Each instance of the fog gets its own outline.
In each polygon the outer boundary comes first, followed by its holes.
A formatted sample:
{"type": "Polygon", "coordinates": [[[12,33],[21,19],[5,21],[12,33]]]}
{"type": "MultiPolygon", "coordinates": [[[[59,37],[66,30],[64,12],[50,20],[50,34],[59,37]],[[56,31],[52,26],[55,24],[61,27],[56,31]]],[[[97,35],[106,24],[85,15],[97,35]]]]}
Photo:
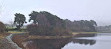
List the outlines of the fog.
{"type": "Polygon", "coordinates": [[[16,13],[20,13],[24,14],[27,18],[27,22],[29,18],[28,14],[30,14],[33,10],[36,11],[47,11],[53,14],[58,16],[59,17],[63,19],[68,19],[72,21],[77,20],[91,20],[91,19],[96,21],[98,25],[109,25],[111,24],[110,20],[111,16],[110,12],[111,14],[111,0],[0,0],[0,21],[4,22],[5,23],[9,23],[9,21],[13,21],[15,16],[13,15],[16,13]]]}

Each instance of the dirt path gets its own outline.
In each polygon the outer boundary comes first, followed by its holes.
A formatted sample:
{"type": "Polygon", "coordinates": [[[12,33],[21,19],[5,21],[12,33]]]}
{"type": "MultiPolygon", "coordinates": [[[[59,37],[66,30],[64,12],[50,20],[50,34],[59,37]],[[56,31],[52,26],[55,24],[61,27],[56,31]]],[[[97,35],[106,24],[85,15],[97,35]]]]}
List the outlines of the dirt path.
{"type": "Polygon", "coordinates": [[[0,49],[21,49],[17,46],[18,45],[14,43],[11,39],[12,34],[6,34],[8,35],[4,34],[0,34],[0,36],[3,38],[0,38],[0,49]]]}

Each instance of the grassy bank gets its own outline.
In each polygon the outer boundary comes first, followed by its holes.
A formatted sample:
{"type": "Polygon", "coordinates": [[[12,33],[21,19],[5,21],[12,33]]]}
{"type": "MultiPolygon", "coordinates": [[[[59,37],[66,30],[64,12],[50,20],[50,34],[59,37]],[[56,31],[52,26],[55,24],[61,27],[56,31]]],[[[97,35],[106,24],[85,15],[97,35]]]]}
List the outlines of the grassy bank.
{"type": "Polygon", "coordinates": [[[99,32],[71,32],[74,33],[101,33],[99,32]]]}
{"type": "Polygon", "coordinates": [[[11,34],[16,33],[24,33],[20,31],[8,31],[8,33],[13,33],[11,34]]]}
{"type": "Polygon", "coordinates": [[[100,33],[98,32],[73,32],[71,33],[72,35],[58,36],[44,36],[34,35],[30,35],[27,33],[26,33],[19,31],[10,31],[7,33],[0,34],[0,49],[2,46],[3,49],[7,47],[4,46],[8,46],[7,49],[10,45],[10,48],[12,49],[14,48],[11,48],[10,43],[4,38],[10,34],[14,34],[13,38],[11,39],[21,47],[23,47],[23,45],[21,43],[26,40],[33,39],[53,39],[66,38],[70,38],[80,34],[81,35],[80,33],[86,33],[84,34],[93,33],[100,33]],[[18,34],[19,32],[21,34],[18,34]],[[16,32],[17,34],[15,34],[16,32]]]}
{"type": "MultiPolygon", "coordinates": [[[[27,39],[50,39],[63,38],[67,38],[75,36],[78,34],[91,34],[100,33],[98,32],[73,32],[71,33],[72,35],[58,36],[45,36],[33,35],[26,35],[22,34],[22,33],[23,33],[25,32],[17,31],[10,31],[8,32],[13,34],[14,32],[14,34],[17,33],[21,33],[21,38],[24,38],[24,36],[27,36],[27,39]]],[[[26,34],[28,34],[27,32],[26,34]]]]}

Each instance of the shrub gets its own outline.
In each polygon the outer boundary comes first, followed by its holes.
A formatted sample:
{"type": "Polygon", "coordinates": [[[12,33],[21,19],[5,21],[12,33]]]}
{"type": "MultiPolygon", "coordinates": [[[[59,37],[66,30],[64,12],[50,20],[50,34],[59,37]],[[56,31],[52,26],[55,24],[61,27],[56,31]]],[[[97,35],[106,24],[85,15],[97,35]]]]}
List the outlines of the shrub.
{"type": "Polygon", "coordinates": [[[40,26],[39,24],[39,26],[36,24],[31,24],[27,26],[27,31],[28,31],[30,35],[39,35],[48,36],[52,36],[59,35],[57,36],[65,35],[69,35],[69,32],[65,29],[58,27],[50,28],[52,27],[40,26]]]}
{"type": "Polygon", "coordinates": [[[48,32],[48,28],[41,26],[36,25],[38,24],[31,24],[27,26],[27,31],[28,31],[30,35],[46,35],[46,32],[48,32]]]}
{"type": "Polygon", "coordinates": [[[1,22],[0,23],[0,33],[4,33],[6,28],[4,24],[1,22]]]}

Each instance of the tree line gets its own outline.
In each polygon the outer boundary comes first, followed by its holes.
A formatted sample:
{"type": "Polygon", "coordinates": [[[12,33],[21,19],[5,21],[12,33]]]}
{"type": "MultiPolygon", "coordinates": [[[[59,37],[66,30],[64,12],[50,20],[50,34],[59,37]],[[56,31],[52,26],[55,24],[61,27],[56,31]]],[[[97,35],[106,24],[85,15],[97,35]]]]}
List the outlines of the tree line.
{"type": "Polygon", "coordinates": [[[66,28],[75,32],[75,31],[78,32],[96,32],[96,28],[94,28],[98,25],[97,24],[94,20],[88,20],[90,21],[86,20],[75,21],[71,21],[67,19],[65,20],[66,24],[66,28]]]}
{"type": "MultiPolygon", "coordinates": [[[[33,21],[33,24],[28,25],[27,28],[27,29],[30,34],[49,35],[49,34],[52,35],[56,35],[56,34],[60,35],[64,33],[64,34],[68,34],[68,32],[95,32],[96,31],[95,26],[96,28],[97,24],[94,20],[88,20],[90,21],[86,20],[82,20],[78,21],[74,20],[76,21],[71,21],[67,19],[65,19],[65,20],[60,18],[57,16],[50,13],[46,11],[42,11],[38,12],[37,11],[33,11],[29,14],[30,20],[29,18],[29,22],[33,21]]],[[[15,28],[19,30],[24,24],[24,23],[28,23],[26,22],[26,18],[25,15],[18,13],[16,13],[15,16],[14,25],[15,23],[17,28],[15,28]]]]}

